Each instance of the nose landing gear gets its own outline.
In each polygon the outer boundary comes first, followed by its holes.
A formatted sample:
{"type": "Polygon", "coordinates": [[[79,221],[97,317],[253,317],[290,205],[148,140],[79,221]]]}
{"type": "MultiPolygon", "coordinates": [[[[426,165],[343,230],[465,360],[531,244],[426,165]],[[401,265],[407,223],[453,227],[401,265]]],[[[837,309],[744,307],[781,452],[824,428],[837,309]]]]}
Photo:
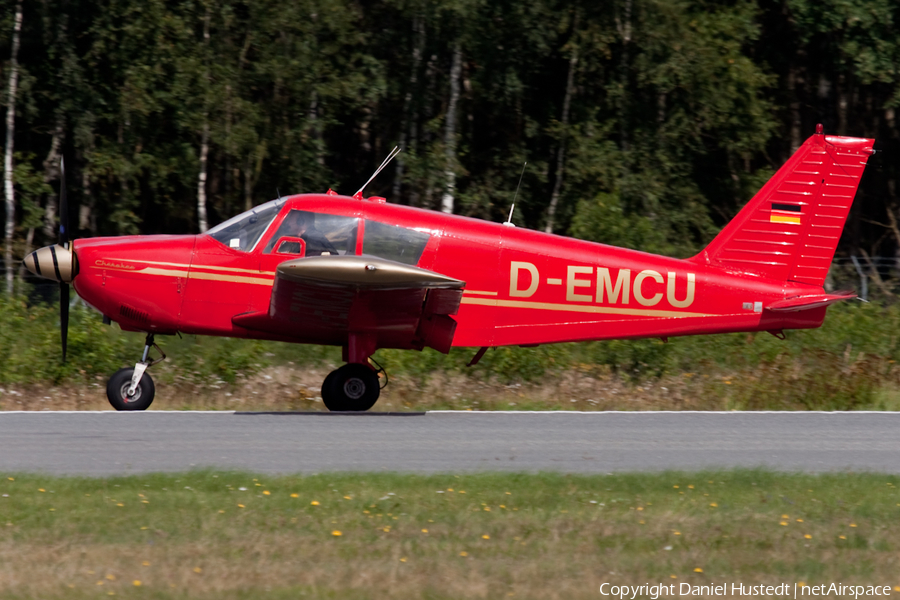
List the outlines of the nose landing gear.
{"type": "Polygon", "coordinates": [[[135,411],[146,410],[151,404],[155,395],[155,386],[150,376],[145,373],[146,369],[166,359],[166,355],[155,343],[153,334],[147,334],[141,361],[137,362],[133,368],[128,367],[121,369],[112,375],[107,384],[107,396],[110,403],[117,411],[135,411]],[[149,352],[151,347],[155,348],[161,356],[157,359],[149,361],[149,352]]]}

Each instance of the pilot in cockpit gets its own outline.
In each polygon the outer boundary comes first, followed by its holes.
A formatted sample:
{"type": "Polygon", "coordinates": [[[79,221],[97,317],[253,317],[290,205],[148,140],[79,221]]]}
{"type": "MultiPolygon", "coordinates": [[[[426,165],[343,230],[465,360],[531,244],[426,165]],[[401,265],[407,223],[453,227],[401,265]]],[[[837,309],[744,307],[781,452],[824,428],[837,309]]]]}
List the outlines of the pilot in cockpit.
{"type": "Polygon", "coordinates": [[[306,247],[305,256],[319,256],[325,254],[337,255],[338,251],[322,232],[315,228],[314,214],[304,211],[292,210],[285,218],[274,239],[284,236],[293,236],[303,239],[306,247]]]}

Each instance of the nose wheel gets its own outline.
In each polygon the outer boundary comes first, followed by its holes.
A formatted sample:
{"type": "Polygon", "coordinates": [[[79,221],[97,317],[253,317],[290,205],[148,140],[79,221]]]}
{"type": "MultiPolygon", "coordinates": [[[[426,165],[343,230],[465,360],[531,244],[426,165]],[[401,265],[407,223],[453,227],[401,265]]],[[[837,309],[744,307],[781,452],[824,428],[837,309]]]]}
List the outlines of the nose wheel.
{"type": "Polygon", "coordinates": [[[141,361],[137,362],[134,367],[128,367],[119,370],[110,377],[107,384],[107,396],[110,403],[117,411],[142,411],[150,407],[155,395],[155,386],[153,380],[145,371],[151,366],[165,359],[165,355],[155,343],[153,334],[148,334],[146,339],[141,361]],[[149,359],[149,354],[151,347],[156,349],[162,357],[154,360],[149,359]]]}
{"type": "Polygon", "coordinates": [[[323,402],[328,409],[335,412],[367,411],[374,405],[380,394],[380,386],[377,374],[368,364],[350,363],[330,373],[323,382],[322,391],[323,402]]]}

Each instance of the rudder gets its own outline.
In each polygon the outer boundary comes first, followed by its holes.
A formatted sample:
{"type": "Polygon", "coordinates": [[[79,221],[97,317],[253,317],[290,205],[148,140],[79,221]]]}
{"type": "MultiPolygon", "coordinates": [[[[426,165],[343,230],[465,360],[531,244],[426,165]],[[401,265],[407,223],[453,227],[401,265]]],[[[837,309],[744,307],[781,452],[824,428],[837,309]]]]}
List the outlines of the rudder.
{"type": "Polygon", "coordinates": [[[792,281],[821,286],[826,277],[868,158],[873,152],[874,139],[831,136],[825,136],[819,124],[816,133],[808,139],[704,250],[690,260],[732,271],[743,272],[782,281],[792,281]]]}

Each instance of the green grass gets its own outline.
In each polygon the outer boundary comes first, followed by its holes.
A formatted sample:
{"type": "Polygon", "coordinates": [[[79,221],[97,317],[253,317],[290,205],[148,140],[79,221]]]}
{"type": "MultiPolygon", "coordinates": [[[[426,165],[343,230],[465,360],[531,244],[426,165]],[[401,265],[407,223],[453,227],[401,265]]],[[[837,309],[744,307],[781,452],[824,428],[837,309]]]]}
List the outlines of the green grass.
{"type": "Polygon", "coordinates": [[[103,479],[64,478],[36,475],[3,475],[0,488],[0,598],[101,598],[112,594],[135,598],[594,598],[601,583],[640,585],[649,582],[705,584],[732,580],[746,584],[792,582],[900,586],[900,477],[871,474],[801,475],[754,471],[583,476],[548,474],[477,474],[465,475],[331,474],[285,477],[206,471],[103,479]]]}

